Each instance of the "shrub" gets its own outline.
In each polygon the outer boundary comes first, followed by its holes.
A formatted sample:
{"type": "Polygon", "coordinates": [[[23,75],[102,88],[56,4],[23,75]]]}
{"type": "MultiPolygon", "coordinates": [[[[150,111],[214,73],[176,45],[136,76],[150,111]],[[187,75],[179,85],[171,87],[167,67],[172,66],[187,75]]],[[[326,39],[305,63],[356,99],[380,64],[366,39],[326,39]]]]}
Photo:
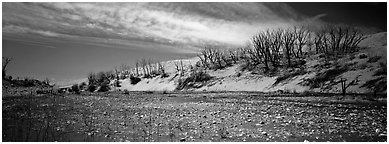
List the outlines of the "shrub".
{"type": "Polygon", "coordinates": [[[99,92],[105,92],[110,90],[109,83],[105,83],[107,82],[103,83],[102,83],[98,91],[99,92]]]}
{"type": "Polygon", "coordinates": [[[82,82],[79,86],[80,91],[81,90],[85,90],[87,87],[87,86],[86,82],[82,82]]]}
{"type": "Polygon", "coordinates": [[[369,57],[367,55],[362,53],[362,54],[359,55],[359,59],[363,59],[369,57]]]}
{"type": "Polygon", "coordinates": [[[124,92],[124,94],[129,94],[130,93],[129,90],[125,89],[124,92]]]}
{"type": "Polygon", "coordinates": [[[136,77],[132,75],[130,75],[130,80],[132,85],[134,85],[141,81],[141,78],[136,77]]]}
{"type": "Polygon", "coordinates": [[[204,71],[196,71],[198,72],[193,72],[190,78],[192,80],[195,82],[201,82],[210,80],[212,77],[204,71]]]}
{"type": "Polygon", "coordinates": [[[89,92],[95,92],[96,88],[97,89],[96,85],[92,84],[90,84],[87,89],[88,89],[89,92]]]}
{"type": "Polygon", "coordinates": [[[74,84],[74,86],[73,84],[71,88],[74,93],[79,94],[80,94],[79,84],[78,86],[78,84],[74,84]]]}
{"type": "Polygon", "coordinates": [[[99,86],[100,84],[100,86],[105,83],[109,83],[110,81],[111,73],[107,72],[99,72],[97,75],[97,81],[99,86]]]}
{"type": "Polygon", "coordinates": [[[88,76],[88,84],[91,85],[95,85],[99,82],[97,82],[97,77],[95,73],[89,73],[88,76]]]}

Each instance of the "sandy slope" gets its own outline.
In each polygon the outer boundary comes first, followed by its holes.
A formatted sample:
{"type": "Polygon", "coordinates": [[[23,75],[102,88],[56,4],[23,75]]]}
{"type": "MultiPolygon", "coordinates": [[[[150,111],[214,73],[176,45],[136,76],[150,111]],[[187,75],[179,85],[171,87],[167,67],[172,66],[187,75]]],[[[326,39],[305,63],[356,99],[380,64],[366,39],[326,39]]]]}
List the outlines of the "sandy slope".
{"type": "MultiPolygon", "coordinates": [[[[199,88],[187,89],[191,91],[255,91],[268,92],[282,90],[282,91],[297,92],[311,91],[322,92],[341,92],[341,85],[333,82],[327,82],[326,85],[333,85],[326,88],[320,88],[310,89],[310,87],[302,85],[304,79],[313,78],[318,72],[322,72],[329,69],[317,69],[313,67],[319,64],[323,61],[316,55],[313,55],[306,63],[307,73],[290,78],[277,84],[274,84],[278,76],[268,77],[244,71],[240,72],[238,64],[218,71],[207,71],[210,75],[214,77],[212,80],[208,81],[206,85],[199,88]],[[241,72],[240,76],[236,75],[241,72]]],[[[379,62],[384,62],[386,65],[386,32],[371,35],[360,43],[361,50],[355,54],[353,59],[349,55],[338,60],[339,65],[347,65],[351,68],[346,72],[336,77],[335,80],[339,80],[341,78],[346,78],[348,83],[356,79],[357,84],[351,86],[346,90],[349,92],[358,92],[356,93],[372,92],[368,89],[360,87],[367,81],[378,77],[380,76],[373,76],[374,72],[379,68],[379,62]],[[376,56],[380,56],[383,57],[376,62],[371,63],[367,62],[369,58],[376,56]],[[367,55],[367,58],[360,58],[359,55],[367,55]]],[[[147,79],[142,78],[142,81],[135,85],[131,85],[129,79],[121,80],[123,86],[119,89],[126,89],[132,91],[173,91],[176,87],[180,78],[181,78],[175,69],[175,63],[179,62],[179,60],[175,60],[171,61],[163,62],[169,77],[163,78],[158,77],[147,79]]],[[[198,58],[194,58],[190,59],[182,60],[185,67],[188,67],[195,64],[198,58]]],[[[184,77],[190,74],[186,72],[184,77]]],[[[386,79],[386,75],[380,77],[386,79]]]]}

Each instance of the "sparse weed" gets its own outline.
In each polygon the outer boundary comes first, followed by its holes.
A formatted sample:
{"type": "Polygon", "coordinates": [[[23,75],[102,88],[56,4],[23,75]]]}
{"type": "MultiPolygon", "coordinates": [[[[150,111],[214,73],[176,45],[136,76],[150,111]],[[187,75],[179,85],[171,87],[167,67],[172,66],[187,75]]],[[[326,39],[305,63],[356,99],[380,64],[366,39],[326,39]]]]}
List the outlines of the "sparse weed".
{"type": "Polygon", "coordinates": [[[179,83],[177,87],[176,88],[177,90],[181,90],[186,88],[190,88],[194,83],[198,82],[202,83],[207,81],[213,78],[209,75],[209,74],[202,70],[196,70],[192,72],[192,73],[189,77],[182,79],[179,80],[179,83]]]}
{"type": "Polygon", "coordinates": [[[341,66],[339,65],[334,68],[328,70],[321,73],[318,73],[314,78],[310,79],[308,79],[308,85],[312,87],[310,88],[316,88],[320,87],[323,83],[327,81],[331,81],[335,79],[338,76],[342,74],[348,70],[348,67],[346,66],[341,66]]]}
{"type": "Polygon", "coordinates": [[[287,79],[292,78],[296,76],[305,74],[307,72],[303,69],[298,69],[300,70],[296,71],[289,73],[289,72],[284,75],[277,78],[275,83],[272,85],[276,85],[281,82],[287,79]]]}
{"type": "Polygon", "coordinates": [[[368,61],[366,62],[371,63],[377,62],[380,58],[381,60],[381,56],[372,56],[374,57],[370,57],[368,61]]]}

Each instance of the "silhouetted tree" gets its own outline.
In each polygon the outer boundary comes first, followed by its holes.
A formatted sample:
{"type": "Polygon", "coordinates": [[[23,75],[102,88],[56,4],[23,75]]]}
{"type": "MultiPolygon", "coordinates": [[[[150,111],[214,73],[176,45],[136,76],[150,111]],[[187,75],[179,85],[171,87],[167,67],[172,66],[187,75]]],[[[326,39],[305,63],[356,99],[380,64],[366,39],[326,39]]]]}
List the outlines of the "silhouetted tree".
{"type": "Polygon", "coordinates": [[[6,57],[2,57],[3,60],[2,65],[2,76],[4,80],[6,76],[7,68],[8,64],[12,61],[12,58],[6,57]]]}

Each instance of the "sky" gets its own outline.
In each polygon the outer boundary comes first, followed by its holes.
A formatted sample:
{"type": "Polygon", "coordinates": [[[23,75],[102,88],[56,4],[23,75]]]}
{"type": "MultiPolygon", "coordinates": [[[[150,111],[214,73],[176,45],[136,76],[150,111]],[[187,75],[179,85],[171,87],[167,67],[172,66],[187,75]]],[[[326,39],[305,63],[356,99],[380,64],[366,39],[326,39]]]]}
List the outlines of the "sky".
{"type": "Polygon", "coordinates": [[[386,3],[365,3],[361,4],[345,3],[329,3],[325,4],[319,3],[2,3],[2,51],[4,56],[13,58],[7,72],[14,77],[31,77],[41,79],[48,78],[60,85],[85,78],[88,73],[110,70],[122,64],[133,66],[136,61],[143,58],[152,59],[156,61],[193,57],[202,47],[210,45],[225,48],[235,48],[244,46],[255,33],[268,29],[292,26],[301,23],[312,22],[320,24],[325,22],[342,23],[350,23],[377,29],[381,31],[386,31],[386,3]],[[360,14],[362,9],[366,9],[365,15],[360,14]],[[358,8],[349,8],[349,7],[358,6],[358,8]]]}

